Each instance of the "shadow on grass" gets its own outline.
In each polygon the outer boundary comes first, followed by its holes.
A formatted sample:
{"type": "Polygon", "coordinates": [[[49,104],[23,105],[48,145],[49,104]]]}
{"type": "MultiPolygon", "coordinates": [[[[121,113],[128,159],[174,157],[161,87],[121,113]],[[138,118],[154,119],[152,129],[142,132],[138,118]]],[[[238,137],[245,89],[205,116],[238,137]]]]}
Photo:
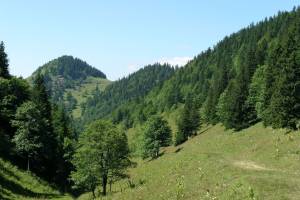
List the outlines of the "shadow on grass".
{"type": "MultiPolygon", "coordinates": [[[[14,194],[16,194],[22,196],[37,198],[43,198],[48,199],[46,198],[51,198],[60,197],[58,196],[60,195],[56,194],[40,193],[34,192],[12,181],[7,179],[0,175],[0,186],[5,189],[12,192],[14,194]]],[[[0,196],[0,198],[1,200],[4,199],[4,198],[0,196]]]]}
{"type": "Polygon", "coordinates": [[[214,127],[212,126],[211,126],[207,128],[206,129],[196,134],[199,135],[200,135],[206,132],[212,128],[214,127]]]}
{"type": "Polygon", "coordinates": [[[147,161],[149,162],[157,159],[165,154],[165,150],[161,152],[160,152],[157,157],[152,158],[147,161]]]}
{"type": "Polygon", "coordinates": [[[178,148],[173,152],[176,153],[180,152],[183,148],[184,147],[180,147],[178,148]]]}

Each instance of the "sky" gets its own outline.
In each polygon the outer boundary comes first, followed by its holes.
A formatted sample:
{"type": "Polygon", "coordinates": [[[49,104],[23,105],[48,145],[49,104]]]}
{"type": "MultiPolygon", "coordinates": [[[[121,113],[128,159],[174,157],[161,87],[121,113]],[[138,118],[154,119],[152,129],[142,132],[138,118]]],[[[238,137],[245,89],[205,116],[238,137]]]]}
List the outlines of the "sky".
{"type": "Polygon", "coordinates": [[[0,40],[4,41],[10,64],[10,72],[14,75],[27,77],[39,67],[51,60],[63,55],[71,55],[81,59],[105,73],[110,80],[116,80],[125,76],[148,64],[159,62],[167,62],[173,65],[183,65],[202,51],[214,45],[224,37],[247,26],[252,22],[257,22],[274,15],[279,11],[292,10],[293,6],[300,5],[300,1],[291,0],[178,0],[72,0],[1,0],[0,23],[0,40]]]}

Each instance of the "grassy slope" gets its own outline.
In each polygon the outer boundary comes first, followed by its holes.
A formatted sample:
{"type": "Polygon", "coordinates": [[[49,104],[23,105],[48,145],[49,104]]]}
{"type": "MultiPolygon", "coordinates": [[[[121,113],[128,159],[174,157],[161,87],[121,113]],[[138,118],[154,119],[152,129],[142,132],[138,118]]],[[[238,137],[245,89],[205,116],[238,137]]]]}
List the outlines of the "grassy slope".
{"type": "MultiPolygon", "coordinates": [[[[175,147],[169,147],[163,150],[165,153],[157,159],[152,161],[146,161],[136,160],[138,164],[137,168],[131,169],[130,172],[132,179],[136,186],[133,188],[129,188],[125,181],[120,183],[113,185],[113,195],[108,196],[106,199],[128,199],[132,200],[139,199],[143,200],[162,199],[222,199],[226,200],[231,199],[268,199],[272,200],[283,199],[300,199],[300,137],[299,132],[294,132],[286,134],[285,130],[274,130],[270,128],[265,128],[260,123],[250,128],[239,132],[225,131],[221,125],[203,128],[198,136],[191,139],[181,146],[175,147]]],[[[88,199],[89,194],[85,194],[79,199],[88,199]]]]}
{"type": "Polygon", "coordinates": [[[55,199],[64,200],[73,199],[67,195],[63,195],[59,194],[59,192],[52,188],[45,182],[41,180],[37,177],[21,170],[9,163],[1,159],[0,160],[0,200],[7,200],[20,199],[24,200],[35,199],[55,199]]]}
{"type": "Polygon", "coordinates": [[[74,89],[67,89],[67,91],[71,92],[72,96],[77,100],[77,105],[75,109],[73,111],[73,116],[76,118],[80,117],[81,113],[81,106],[80,108],[81,103],[85,102],[88,97],[90,96],[92,91],[96,89],[97,85],[100,91],[101,90],[102,91],[112,82],[106,79],[93,77],[88,77],[84,82],[84,83],[74,89]]]}

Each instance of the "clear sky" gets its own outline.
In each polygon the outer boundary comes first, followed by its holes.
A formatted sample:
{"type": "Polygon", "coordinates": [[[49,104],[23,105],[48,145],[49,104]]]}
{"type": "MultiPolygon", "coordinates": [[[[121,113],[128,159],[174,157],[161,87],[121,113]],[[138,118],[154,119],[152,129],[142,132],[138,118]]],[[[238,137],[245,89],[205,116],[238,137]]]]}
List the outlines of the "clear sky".
{"type": "Polygon", "coordinates": [[[272,16],[280,10],[290,10],[296,5],[300,5],[300,1],[290,0],[185,0],[78,0],[2,0],[0,6],[0,40],[4,40],[10,61],[10,70],[12,74],[25,77],[29,76],[35,69],[50,60],[63,55],[72,55],[82,59],[107,74],[109,79],[115,80],[128,74],[147,64],[165,61],[180,64],[216,43],[228,34],[235,32],[253,22],[257,22],[267,17],[272,16]]]}

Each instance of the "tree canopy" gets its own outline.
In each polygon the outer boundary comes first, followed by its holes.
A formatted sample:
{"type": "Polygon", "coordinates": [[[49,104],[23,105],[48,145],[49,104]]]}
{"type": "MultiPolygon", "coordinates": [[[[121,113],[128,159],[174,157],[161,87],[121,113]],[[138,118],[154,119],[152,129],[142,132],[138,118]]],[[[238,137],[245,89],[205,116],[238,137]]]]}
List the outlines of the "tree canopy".
{"type": "Polygon", "coordinates": [[[88,190],[94,192],[98,185],[102,185],[102,191],[103,195],[106,195],[106,189],[109,179],[112,179],[117,176],[124,176],[125,171],[131,164],[129,157],[129,150],[125,133],[119,129],[109,121],[97,120],[89,125],[84,132],[80,135],[77,148],[72,162],[75,167],[75,171],[72,172],[72,179],[77,186],[88,190]]]}

